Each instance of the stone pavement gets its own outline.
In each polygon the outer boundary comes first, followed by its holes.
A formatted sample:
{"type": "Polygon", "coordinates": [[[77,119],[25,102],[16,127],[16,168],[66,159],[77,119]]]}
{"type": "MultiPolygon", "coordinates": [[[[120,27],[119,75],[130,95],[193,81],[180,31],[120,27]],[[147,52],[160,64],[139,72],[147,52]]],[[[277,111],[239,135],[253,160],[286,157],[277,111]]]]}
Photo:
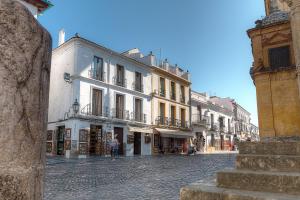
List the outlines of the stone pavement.
{"type": "Polygon", "coordinates": [[[200,180],[209,180],[213,178],[216,172],[225,168],[234,168],[235,154],[227,154],[217,155],[176,156],[123,157],[113,161],[109,158],[94,157],[90,157],[86,159],[67,159],[56,157],[47,158],[46,174],[45,181],[45,191],[44,200],[102,200],[111,199],[115,200],[134,199],[168,200],[179,199],[180,188],[200,180]]]}

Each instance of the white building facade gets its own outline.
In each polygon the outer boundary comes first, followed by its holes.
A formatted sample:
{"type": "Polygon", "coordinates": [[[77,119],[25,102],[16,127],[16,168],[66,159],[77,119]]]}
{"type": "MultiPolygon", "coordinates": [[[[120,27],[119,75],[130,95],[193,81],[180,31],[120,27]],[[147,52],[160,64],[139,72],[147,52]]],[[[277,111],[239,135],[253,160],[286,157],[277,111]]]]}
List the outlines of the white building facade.
{"type": "Polygon", "coordinates": [[[151,136],[152,132],[151,125],[151,95],[151,68],[144,64],[89,41],[76,35],[53,51],[50,87],[49,112],[47,142],[47,153],[51,154],[66,155],[78,155],[82,157],[89,155],[110,155],[110,142],[113,138],[117,138],[119,142],[119,154],[124,156],[141,155],[151,155],[151,136]]]}
{"type": "Polygon", "coordinates": [[[234,127],[234,115],[232,111],[224,106],[216,103],[212,101],[208,94],[192,91],[191,96],[192,123],[193,131],[195,138],[195,144],[198,152],[203,152],[226,151],[230,151],[233,149],[234,141],[234,136],[235,132],[234,127]]]}

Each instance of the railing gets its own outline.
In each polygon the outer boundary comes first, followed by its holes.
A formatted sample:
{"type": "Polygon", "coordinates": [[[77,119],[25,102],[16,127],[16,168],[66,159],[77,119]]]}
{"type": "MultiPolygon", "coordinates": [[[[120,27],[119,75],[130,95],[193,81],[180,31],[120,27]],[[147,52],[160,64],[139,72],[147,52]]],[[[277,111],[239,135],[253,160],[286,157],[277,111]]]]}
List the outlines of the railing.
{"type": "Polygon", "coordinates": [[[185,128],[183,129],[189,128],[189,122],[187,121],[183,121],[178,119],[165,117],[158,116],[155,121],[155,124],[158,126],[166,127],[177,128],[185,128]]]}
{"type": "Polygon", "coordinates": [[[114,76],[112,80],[114,85],[115,85],[127,88],[127,79],[125,78],[122,79],[124,80],[118,80],[117,76],[114,76]]]}
{"type": "Polygon", "coordinates": [[[126,120],[130,120],[130,115],[128,110],[120,109],[112,108],[111,111],[112,114],[110,115],[114,118],[126,120]]]}
{"type": "Polygon", "coordinates": [[[185,96],[181,94],[180,97],[180,102],[182,103],[186,103],[185,98],[185,96]]]}
{"type": "Polygon", "coordinates": [[[132,87],[132,89],[139,92],[144,93],[144,88],[143,84],[138,84],[137,82],[133,82],[132,87]]]}
{"type": "Polygon", "coordinates": [[[176,100],[176,95],[175,91],[171,91],[170,94],[170,99],[172,100],[176,100]]]}
{"type": "Polygon", "coordinates": [[[92,79],[98,80],[104,82],[105,82],[104,76],[105,78],[105,72],[100,73],[96,73],[92,70],[89,70],[88,73],[88,77],[92,79]]]}
{"type": "Polygon", "coordinates": [[[220,132],[225,133],[226,129],[225,125],[220,124],[219,128],[220,132]]]}
{"type": "Polygon", "coordinates": [[[213,131],[219,131],[219,123],[212,123],[214,124],[210,124],[210,130],[213,131]]]}
{"type": "Polygon", "coordinates": [[[160,96],[165,97],[166,96],[165,89],[160,88],[159,93],[160,96]]]}
{"type": "Polygon", "coordinates": [[[195,114],[193,115],[192,116],[192,122],[194,125],[198,125],[208,127],[210,124],[210,118],[207,116],[203,116],[205,115],[200,116],[199,114],[195,114]]]}
{"type": "Polygon", "coordinates": [[[147,119],[146,117],[148,116],[145,114],[132,112],[131,115],[131,120],[137,122],[146,123],[147,119]]]}
{"type": "Polygon", "coordinates": [[[109,108],[107,107],[103,108],[105,109],[98,112],[92,109],[92,104],[87,104],[87,105],[83,107],[80,111],[81,114],[91,116],[99,116],[108,117],[109,115],[109,108]]]}

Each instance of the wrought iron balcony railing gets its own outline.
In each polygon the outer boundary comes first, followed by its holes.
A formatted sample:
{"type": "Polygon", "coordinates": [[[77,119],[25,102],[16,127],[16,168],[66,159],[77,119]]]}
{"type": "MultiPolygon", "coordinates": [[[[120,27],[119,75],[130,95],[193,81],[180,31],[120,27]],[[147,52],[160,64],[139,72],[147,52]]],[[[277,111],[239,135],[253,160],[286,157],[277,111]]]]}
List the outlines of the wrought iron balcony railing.
{"type": "Polygon", "coordinates": [[[186,103],[185,96],[181,94],[180,97],[180,102],[182,103],[186,103]]]}
{"type": "Polygon", "coordinates": [[[93,104],[89,104],[85,105],[80,111],[80,114],[90,116],[96,116],[109,117],[109,109],[108,107],[104,107],[104,110],[100,109],[102,110],[93,110],[92,105],[93,104]]]}
{"type": "Polygon", "coordinates": [[[155,121],[155,124],[158,126],[174,128],[182,128],[186,129],[189,128],[189,122],[187,121],[183,121],[178,119],[165,117],[158,116],[155,121]]]}
{"type": "Polygon", "coordinates": [[[142,123],[146,123],[147,121],[147,115],[142,113],[140,113],[132,112],[131,115],[131,121],[139,122],[142,123]]]}
{"type": "Polygon", "coordinates": [[[165,89],[161,88],[160,87],[159,94],[160,96],[165,97],[166,96],[165,89]]]}
{"type": "Polygon", "coordinates": [[[89,70],[88,73],[88,77],[92,79],[97,80],[104,82],[105,82],[105,77],[104,79],[105,75],[105,72],[98,72],[91,70],[89,70]]]}
{"type": "Polygon", "coordinates": [[[130,115],[128,110],[113,108],[111,110],[112,115],[111,113],[112,118],[127,120],[130,120],[130,115]]]}
{"type": "Polygon", "coordinates": [[[122,78],[120,79],[116,76],[114,76],[112,80],[114,85],[116,85],[122,87],[127,88],[127,79],[126,78],[122,78]]]}
{"type": "Polygon", "coordinates": [[[144,88],[143,84],[137,83],[138,82],[133,82],[132,87],[132,89],[139,92],[144,93],[144,88]]]}
{"type": "Polygon", "coordinates": [[[170,99],[175,101],[176,99],[176,95],[175,91],[171,91],[170,94],[170,99]]]}
{"type": "Polygon", "coordinates": [[[192,115],[192,123],[193,125],[197,125],[207,127],[209,127],[210,123],[210,118],[207,116],[203,116],[205,115],[200,116],[199,114],[196,114],[192,115]]]}

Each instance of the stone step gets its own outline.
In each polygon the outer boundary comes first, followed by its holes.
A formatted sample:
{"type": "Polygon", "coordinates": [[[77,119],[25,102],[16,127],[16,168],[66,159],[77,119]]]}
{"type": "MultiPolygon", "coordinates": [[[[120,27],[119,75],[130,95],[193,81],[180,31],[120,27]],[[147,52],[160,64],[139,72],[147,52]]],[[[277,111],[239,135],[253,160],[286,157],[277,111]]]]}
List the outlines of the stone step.
{"type": "Polygon", "coordinates": [[[300,173],[290,172],[264,172],[244,170],[226,170],[217,173],[217,185],[221,187],[232,189],[237,189],[253,191],[281,193],[297,195],[300,195],[300,173]]]}
{"type": "Polygon", "coordinates": [[[300,172],[300,156],[280,155],[261,155],[245,154],[241,154],[236,156],[236,167],[237,169],[248,170],[270,171],[289,172],[300,172]]]}
{"type": "Polygon", "coordinates": [[[182,188],[180,192],[180,199],[183,200],[299,200],[300,196],[271,193],[263,192],[256,192],[241,190],[226,189],[217,187],[214,185],[200,184],[196,184],[198,185],[193,185],[182,188]]]}
{"type": "Polygon", "coordinates": [[[271,141],[273,142],[243,142],[239,143],[239,153],[242,154],[246,154],[265,155],[296,155],[300,156],[300,142],[277,142],[271,141]]]}

